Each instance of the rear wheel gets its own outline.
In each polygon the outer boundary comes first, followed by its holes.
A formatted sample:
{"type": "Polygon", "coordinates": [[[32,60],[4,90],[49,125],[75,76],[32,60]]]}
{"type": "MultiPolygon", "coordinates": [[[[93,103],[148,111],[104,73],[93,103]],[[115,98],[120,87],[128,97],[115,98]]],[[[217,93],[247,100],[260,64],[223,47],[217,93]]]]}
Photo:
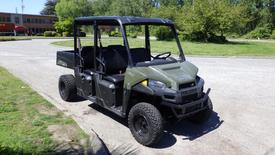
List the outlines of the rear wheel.
{"type": "Polygon", "coordinates": [[[147,146],[149,146],[156,143],[160,139],[163,132],[163,120],[161,115],[158,109],[154,106],[148,103],[139,103],[132,107],[131,109],[128,116],[128,125],[134,138],[141,144],[147,146]]]}
{"type": "Polygon", "coordinates": [[[75,83],[75,79],[73,75],[62,75],[61,77],[60,75],[59,82],[59,92],[62,99],[66,101],[72,101],[76,99],[77,95],[77,91],[75,83]]]}
{"type": "Polygon", "coordinates": [[[213,112],[213,107],[212,103],[210,99],[209,99],[205,102],[208,102],[208,105],[206,109],[195,114],[188,118],[188,120],[194,123],[199,124],[206,123],[204,122],[208,121],[211,116],[211,115],[213,112]]]}

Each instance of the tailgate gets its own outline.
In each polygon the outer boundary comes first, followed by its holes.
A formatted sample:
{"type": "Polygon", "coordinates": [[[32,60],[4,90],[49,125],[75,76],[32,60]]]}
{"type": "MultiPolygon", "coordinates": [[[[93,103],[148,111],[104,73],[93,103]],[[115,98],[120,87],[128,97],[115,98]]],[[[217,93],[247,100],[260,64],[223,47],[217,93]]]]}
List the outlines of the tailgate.
{"type": "Polygon", "coordinates": [[[56,64],[60,66],[73,69],[75,66],[75,51],[73,50],[70,50],[66,51],[57,51],[56,64]]]}

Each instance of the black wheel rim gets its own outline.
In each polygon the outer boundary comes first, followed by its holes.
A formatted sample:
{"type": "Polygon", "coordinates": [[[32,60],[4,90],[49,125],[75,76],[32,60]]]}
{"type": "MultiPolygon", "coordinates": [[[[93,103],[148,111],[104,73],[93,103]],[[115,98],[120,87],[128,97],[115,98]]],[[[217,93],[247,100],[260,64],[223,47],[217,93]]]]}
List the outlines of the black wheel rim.
{"type": "Polygon", "coordinates": [[[59,88],[61,96],[64,96],[65,94],[65,83],[64,82],[60,82],[59,84],[59,88]]]}
{"type": "Polygon", "coordinates": [[[134,129],[137,134],[141,137],[146,137],[149,133],[149,128],[148,123],[145,117],[140,115],[138,115],[134,117],[134,129]]]}

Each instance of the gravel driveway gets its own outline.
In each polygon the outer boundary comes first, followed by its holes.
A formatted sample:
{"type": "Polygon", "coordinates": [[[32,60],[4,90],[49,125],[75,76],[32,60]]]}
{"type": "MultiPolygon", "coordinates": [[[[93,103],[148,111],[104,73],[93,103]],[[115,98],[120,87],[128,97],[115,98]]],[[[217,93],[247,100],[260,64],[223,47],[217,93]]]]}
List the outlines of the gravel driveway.
{"type": "Polygon", "coordinates": [[[126,125],[125,121],[107,111],[101,109],[87,101],[72,103],[67,103],[61,100],[58,93],[57,84],[58,76],[73,72],[55,65],[55,59],[56,51],[69,49],[48,44],[54,40],[40,39],[29,41],[0,42],[0,65],[6,68],[12,73],[26,82],[46,98],[65,113],[72,116],[84,131],[93,136],[96,134],[102,139],[109,150],[113,153],[162,154],[251,154],[259,155],[260,154],[275,154],[275,64],[275,59],[230,58],[210,58],[190,57],[186,58],[200,68],[199,75],[205,79],[206,83],[205,88],[209,87],[213,89],[210,94],[214,107],[215,112],[212,116],[210,121],[205,125],[200,126],[183,121],[175,125],[171,125],[167,127],[162,141],[157,145],[152,148],[144,147],[140,145],[135,141],[126,125]]]}

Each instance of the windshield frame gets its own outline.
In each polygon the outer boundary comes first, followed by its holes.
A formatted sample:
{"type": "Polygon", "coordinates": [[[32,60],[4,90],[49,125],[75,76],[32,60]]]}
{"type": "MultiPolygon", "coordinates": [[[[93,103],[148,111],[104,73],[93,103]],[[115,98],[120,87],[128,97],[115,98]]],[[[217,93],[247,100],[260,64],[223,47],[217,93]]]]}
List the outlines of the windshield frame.
{"type": "Polygon", "coordinates": [[[186,60],[185,57],[182,46],[181,45],[180,40],[179,40],[177,31],[174,24],[169,24],[151,23],[130,23],[126,24],[121,24],[121,32],[124,39],[124,44],[128,53],[129,61],[129,66],[132,67],[136,67],[133,63],[131,51],[131,49],[129,45],[126,29],[126,25],[127,26],[133,25],[132,26],[136,25],[141,26],[145,26],[145,45],[148,51],[151,55],[150,42],[150,36],[149,29],[148,27],[152,25],[155,26],[166,26],[170,28],[173,34],[175,40],[178,47],[179,55],[180,60],[178,61],[182,62],[186,60]]]}

